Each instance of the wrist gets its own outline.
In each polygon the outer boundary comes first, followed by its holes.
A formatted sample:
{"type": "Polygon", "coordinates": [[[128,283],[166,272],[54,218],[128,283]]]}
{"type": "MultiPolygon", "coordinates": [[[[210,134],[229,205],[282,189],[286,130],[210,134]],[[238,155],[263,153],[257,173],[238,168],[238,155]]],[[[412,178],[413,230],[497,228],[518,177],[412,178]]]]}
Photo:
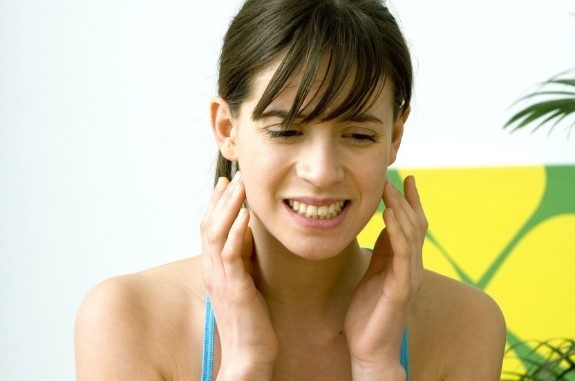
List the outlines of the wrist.
{"type": "Polygon", "coordinates": [[[273,364],[263,365],[252,365],[244,363],[237,363],[229,366],[222,364],[217,375],[217,381],[266,381],[271,380],[273,371],[273,364]]]}
{"type": "Polygon", "coordinates": [[[399,362],[395,363],[390,363],[386,365],[361,364],[361,363],[352,361],[352,379],[355,381],[406,381],[406,373],[405,371],[399,362]]]}

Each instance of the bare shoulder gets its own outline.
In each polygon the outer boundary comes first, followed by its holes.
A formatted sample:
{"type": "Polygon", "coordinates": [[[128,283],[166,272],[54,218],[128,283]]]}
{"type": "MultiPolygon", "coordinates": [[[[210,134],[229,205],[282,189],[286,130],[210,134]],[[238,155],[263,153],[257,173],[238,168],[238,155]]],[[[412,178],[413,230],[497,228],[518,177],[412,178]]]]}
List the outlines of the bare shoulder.
{"type": "Polygon", "coordinates": [[[204,302],[204,290],[199,268],[199,258],[193,258],[176,262],[138,273],[110,278],[95,286],[84,299],[78,311],[75,330],[77,380],[106,379],[131,379],[154,380],[185,378],[196,372],[201,360],[201,346],[204,302]],[[175,376],[174,369],[184,373],[175,376]]]}
{"type": "Polygon", "coordinates": [[[421,360],[420,369],[434,370],[438,379],[455,380],[499,380],[506,337],[506,331],[504,317],[497,303],[486,293],[475,287],[427,270],[423,285],[409,322],[414,341],[414,361],[421,360]]]}

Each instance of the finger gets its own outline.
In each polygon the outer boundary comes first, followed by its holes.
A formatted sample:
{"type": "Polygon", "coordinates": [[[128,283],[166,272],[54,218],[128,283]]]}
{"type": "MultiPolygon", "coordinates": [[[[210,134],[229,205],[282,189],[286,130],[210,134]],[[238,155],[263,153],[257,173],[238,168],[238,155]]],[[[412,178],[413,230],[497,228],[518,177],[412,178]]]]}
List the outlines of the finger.
{"type": "Polygon", "coordinates": [[[244,196],[243,189],[239,180],[238,174],[231,183],[225,179],[221,180],[221,184],[213,198],[215,202],[210,209],[209,213],[202,223],[202,242],[203,250],[209,257],[211,269],[218,276],[225,276],[221,257],[221,253],[227,239],[229,231],[240,209],[244,196]]]}
{"type": "Polygon", "coordinates": [[[245,194],[242,182],[238,171],[236,175],[223,192],[217,203],[212,210],[209,220],[210,225],[207,229],[207,236],[208,244],[215,249],[215,254],[218,258],[227,239],[229,231],[241,208],[245,198],[245,194]]]}
{"type": "Polygon", "coordinates": [[[249,215],[248,210],[242,207],[229,230],[228,238],[221,253],[222,260],[227,281],[241,281],[246,277],[247,273],[245,269],[242,254],[242,249],[244,246],[244,239],[248,229],[249,215]]]}
{"type": "Polygon", "coordinates": [[[208,208],[206,210],[204,215],[207,216],[211,215],[212,210],[219,200],[224,191],[229,183],[228,179],[224,177],[219,177],[215,187],[213,191],[212,196],[208,204],[208,208]]]}
{"type": "Polygon", "coordinates": [[[415,177],[409,174],[404,180],[404,190],[405,198],[414,209],[414,210],[423,212],[423,208],[417,188],[416,184],[415,177]]]}
{"type": "Polygon", "coordinates": [[[370,262],[362,279],[369,279],[376,274],[383,272],[388,266],[389,262],[393,255],[388,233],[387,228],[384,228],[380,233],[375,243],[371,256],[370,262]]]}
{"type": "Polygon", "coordinates": [[[384,188],[383,199],[387,207],[393,209],[394,215],[406,237],[411,242],[415,242],[414,226],[417,222],[417,216],[407,201],[398,189],[393,186],[389,180],[384,188]]]}
{"type": "Polygon", "coordinates": [[[389,299],[400,305],[407,303],[412,296],[412,292],[415,288],[413,282],[417,282],[422,272],[422,267],[418,263],[416,258],[420,255],[421,249],[410,246],[401,230],[393,209],[385,210],[385,220],[388,227],[390,237],[390,241],[393,251],[393,257],[391,262],[390,269],[386,276],[386,284],[390,285],[394,283],[395,287],[389,288],[390,292],[386,292],[384,287],[384,293],[388,295],[389,299]],[[391,283],[387,283],[388,279],[391,283]]]}
{"type": "MultiPolygon", "coordinates": [[[[235,196],[239,196],[236,192],[237,188],[241,183],[241,172],[238,171],[234,176],[225,189],[222,193],[218,201],[214,206],[213,211],[214,215],[218,217],[228,213],[229,203],[235,196]]],[[[234,218],[239,210],[239,206],[234,212],[234,218]]]]}
{"type": "MultiPolygon", "coordinates": [[[[393,256],[393,248],[392,248],[387,228],[384,228],[376,240],[370,262],[363,279],[368,279],[375,274],[383,272],[387,268],[388,268],[393,256]]],[[[393,187],[389,180],[385,185],[383,198],[386,205],[390,210],[394,210],[391,206],[397,206],[399,210],[403,210],[402,205],[398,204],[396,199],[392,201],[393,198],[401,197],[399,191],[393,187]]],[[[382,216],[385,222],[385,213],[382,216]]],[[[408,217],[404,215],[403,218],[405,219],[408,217]]]]}
{"type": "MultiPolygon", "coordinates": [[[[418,224],[419,232],[421,235],[421,244],[423,247],[423,242],[425,238],[429,224],[422,205],[421,200],[416,184],[415,177],[409,176],[405,179],[404,186],[405,194],[407,200],[414,209],[418,216],[418,224]]],[[[423,267],[422,256],[422,250],[419,250],[416,256],[416,263],[421,267],[423,267]]]]}
{"type": "Polygon", "coordinates": [[[401,284],[405,285],[405,289],[408,289],[411,269],[411,263],[410,247],[395,215],[395,210],[389,208],[384,211],[384,219],[388,231],[390,243],[393,253],[393,257],[390,270],[401,284]]]}
{"type": "MultiPolygon", "coordinates": [[[[395,197],[398,203],[395,207],[397,212],[398,205],[414,225],[418,223],[419,219],[419,211],[412,205],[411,201],[413,190],[412,186],[414,181],[415,180],[413,176],[408,176],[404,181],[403,185],[404,187],[404,191],[403,193],[389,182],[391,194],[395,197]]],[[[418,198],[417,194],[414,198],[418,198]]],[[[416,189],[415,191],[416,195],[417,193],[416,189]]],[[[398,216],[398,213],[395,214],[398,216]]]]}
{"type": "Polygon", "coordinates": [[[203,237],[211,226],[212,226],[213,210],[221,197],[226,188],[229,182],[225,177],[220,177],[217,182],[212,194],[212,196],[208,204],[208,206],[202,218],[200,229],[203,237]]]}
{"type": "MultiPolygon", "coordinates": [[[[204,274],[208,275],[208,274],[212,275],[216,272],[218,268],[223,269],[220,264],[218,265],[219,260],[214,264],[214,255],[212,254],[213,248],[207,242],[206,235],[208,235],[212,226],[213,210],[227,186],[230,182],[224,177],[219,177],[214,189],[212,195],[202,219],[200,228],[202,236],[202,245],[203,247],[202,252],[203,258],[202,262],[203,264],[204,274]]],[[[221,274],[223,275],[223,270],[221,274]]]]}
{"type": "Polygon", "coordinates": [[[404,182],[405,197],[413,209],[416,213],[418,218],[417,221],[418,225],[422,227],[425,230],[427,230],[428,224],[423,207],[419,193],[415,181],[415,177],[411,176],[407,176],[404,182]]]}

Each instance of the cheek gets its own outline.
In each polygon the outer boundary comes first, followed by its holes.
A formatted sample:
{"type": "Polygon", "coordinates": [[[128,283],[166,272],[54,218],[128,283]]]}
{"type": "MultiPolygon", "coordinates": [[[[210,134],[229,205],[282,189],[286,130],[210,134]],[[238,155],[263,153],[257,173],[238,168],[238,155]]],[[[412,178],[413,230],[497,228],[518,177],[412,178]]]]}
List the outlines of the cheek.
{"type": "Polygon", "coordinates": [[[358,163],[356,167],[364,183],[371,184],[371,188],[375,191],[382,191],[387,177],[387,167],[383,161],[379,156],[374,157],[365,158],[358,163]],[[366,163],[375,163],[372,165],[366,165],[366,163]]]}
{"type": "Polygon", "coordinates": [[[243,147],[244,149],[239,152],[238,159],[246,194],[246,198],[249,205],[257,208],[257,204],[262,203],[262,200],[269,196],[269,192],[278,189],[281,182],[286,178],[285,174],[287,166],[285,159],[274,150],[266,149],[266,147],[243,147]]]}
{"type": "Polygon", "coordinates": [[[365,166],[364,164],[362,171],[362,184],[364,195],[370,205],[370,207],[377,208],[381,200],[385,183],[387,178],[387,168],[385,165],[377,166],[365,166]]]}

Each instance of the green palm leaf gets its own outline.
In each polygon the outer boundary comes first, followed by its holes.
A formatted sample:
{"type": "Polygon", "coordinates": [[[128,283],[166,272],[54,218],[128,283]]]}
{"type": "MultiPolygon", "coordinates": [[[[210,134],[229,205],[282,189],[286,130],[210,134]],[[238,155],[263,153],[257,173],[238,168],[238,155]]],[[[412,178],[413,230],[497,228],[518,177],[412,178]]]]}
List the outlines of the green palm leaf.
{"type": "MultiPolygon", "coordinates": [[[[533,132],[544,126],[549,126],[549,133],[561,122],[570,116],[575,116],[575,78],[565,77],[570,72],[563,72],[540,84],[542,89],[529,94],[517,100],[514,104],[523,101],[537,99],[535,102],[515,113],[503,126],[504,129],[510,128],[512,133],[529,125],[535,125],[531,132],[533,132]]],[[[567,124],[568,134],[575,125],[575,120],[567,124]]]]}
{"type": "MultiPolygon", "coordinates": [[[[575,379],[575,340],[569,338],[551,339],[536,342],[532,350],[532,354],[538,353],[536,357],[529,354],[523,356],[519,356],[526,368],[526,372],[519,372],[515,371],[503,372],[502,380],[517,381],[551,381],[564,380],[569,381],[575,379]]],[[[514,356],[514,348],[512,347],[507,350],[506,356],[514,356]]],[[[524,342],[520,342],[515,345],[525,345],[530,343],[524,342]]]]}

